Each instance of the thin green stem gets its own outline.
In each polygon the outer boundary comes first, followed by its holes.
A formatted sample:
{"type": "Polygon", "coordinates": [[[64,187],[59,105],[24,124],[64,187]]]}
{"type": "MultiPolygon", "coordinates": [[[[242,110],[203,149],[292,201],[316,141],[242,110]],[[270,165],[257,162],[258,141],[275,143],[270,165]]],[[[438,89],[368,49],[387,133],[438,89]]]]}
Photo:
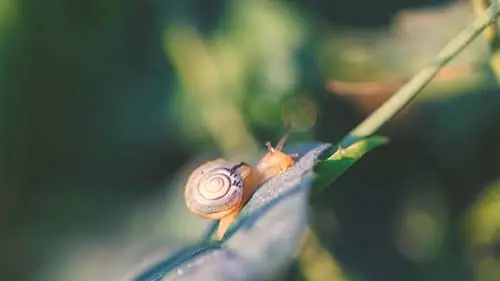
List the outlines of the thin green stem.
{"type": "Polygon", "coordinates": [[[433,61],[421,70],[411,79],[405,84],[390,98],[340,141],[339,146],[345,148],[361,138],[371,135],[386,123],[415,98],[418,93],[438,74],[439,70],[455,57],[487,27],[494,22],[500,13],[500,0],[495,0],[489,8],[489,9],[478,15],[476,19],[445,46],[433,61]]]}
{"type": "MultiPolygon", "coordinates": [[[[495,22],[485,29],[483,33],[486,40],[489,46],[490,50],[490,54],[489,63],[492,71],[496,78],[497,82],[500,82],[500,26],[495,22]]],[[[490,6],[491,0],[471,0],[473,8],[475,15],[478,15],[483,12],[490,6]]]]}

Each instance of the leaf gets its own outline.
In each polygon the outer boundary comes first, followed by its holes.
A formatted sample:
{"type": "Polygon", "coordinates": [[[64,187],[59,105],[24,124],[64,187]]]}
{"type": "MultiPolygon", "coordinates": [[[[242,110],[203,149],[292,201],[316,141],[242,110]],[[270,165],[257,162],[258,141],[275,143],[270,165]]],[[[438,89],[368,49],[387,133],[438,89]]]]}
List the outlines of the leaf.
{"type": "Polygon", "coordinates": [[[146,270],[141,273],[132,280],[136,281],[152,281],[161,280],[165,274],[171,271],[180,267],[187,261],[195,257],[211,251],[216,251],[221,249],[220,243],[200,243],[187,247],[186,247],[175,253],[169,256],[166,260],[162,261],[156,262],[152,265],[146,270]]]}
{"type": "Polygon", "coordinates": [[[293,255],[307,226],[308,194],[314,178],[313,168],[318,162],[318,157],[332,145],[321,143],[306,143],[285,150],[289,153],[299,153],[299,158],[294,166],[283,173],[263,183],[243,209],[238,218],[226,234],[222,241],[216,242],[210,239],[216,226],[216,222],[199,244],[186,248],[164,260],[156,261],[145,271],[133,280],[137,281],[178,280],[201,280],[205,281],[218,280],[264,280],[276,275],[278,267],[284,269],[292,261],[293,255]]]}
{"type": "Polygon", "coordinates": [[[315,166],[314,171],[318,176],[314,183],[314,187],[313,188],[315,193],[321,192],[323,188],[327,186],[346,171],[349,168],[357,162],[360,158],[373,149],[388,142],[387,137],[373,136],[355,142],[347,148],[341,148],[337,147],[337,150],[326,159],[315,166]]]}
{"type": "MultiPolygon", "coordinates": [[[[294,166],[278,176],[272,178],[261,185],[241,212],[238,218],[231,226],[221,241],[216,242],[212,239],[217,223],[212,226],[203,238],[201,243],[184,250],[164,261],[158,262],[134,281],[199,280],[207,281],[216,280],[267,280],[275,278],[281,271],[286,269],[292,261],[308,225],[309,195],[312,186],[318,178],[314,168],[321,162],[319,157],[331,149],[332,145],[321,143],[309,143],[286,149],[288,153],[299,153],[299,158],[294,166]]],[[[382,142],[382,138],[370,138],[365,141],[359,141],[343,151],[342,155],[335,153],[323,161],[321,179],[337,177],[365,153],[382,142]]]]}

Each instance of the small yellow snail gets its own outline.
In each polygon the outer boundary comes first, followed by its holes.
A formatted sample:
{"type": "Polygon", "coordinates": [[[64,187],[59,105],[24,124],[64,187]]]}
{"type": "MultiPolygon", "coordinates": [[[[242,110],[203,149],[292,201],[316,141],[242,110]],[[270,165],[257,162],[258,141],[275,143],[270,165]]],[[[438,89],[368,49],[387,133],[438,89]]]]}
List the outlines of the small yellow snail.
{"type": "Polygon", "coordinates": [[[266,144],[268,151],[255,167],[243,162],[232,162],[221,158],[205,163],[193,171],[188,180],[184,191],[185,203],[190,211],[204,218],[215,220],[219,220],[219,227],[217,231],[217,239],[221,239],[231,223],[237,216],[241,210],[251,197],[261,182],[269,178],[277,175],[283,172],[295,163],[294,158],[298,156],[295,154],[286,154],[281,151],[290,132],[290,127],[288,127],[286,132],[274,148],[268,141],[266,144]]]}

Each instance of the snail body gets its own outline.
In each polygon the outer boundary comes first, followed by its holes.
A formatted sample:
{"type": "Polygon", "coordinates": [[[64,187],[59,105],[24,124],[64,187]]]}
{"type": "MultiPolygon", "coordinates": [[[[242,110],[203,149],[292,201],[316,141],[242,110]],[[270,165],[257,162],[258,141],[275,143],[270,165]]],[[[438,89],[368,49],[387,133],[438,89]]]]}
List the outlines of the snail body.
{"type": "Polygon", "coordinates": [[[281,152],[289,132],[288,130],[274,148],[269,142],[266,144],[268,151],[260,160],[257,165],[253,166],[243,162],[235,162],[226,160],[221,158],[207,162],[195,169],[189,178],[184,190],[184,196],[186,205],[189,210],[201,217],[214,220],[220,220],[217,232],[217,239],[221,239],[231,223],[237,216],[241,210],[251,197],[262,181],[277,175],[285,171],[295,163],[293,158],[297,156],[281,152]]]}

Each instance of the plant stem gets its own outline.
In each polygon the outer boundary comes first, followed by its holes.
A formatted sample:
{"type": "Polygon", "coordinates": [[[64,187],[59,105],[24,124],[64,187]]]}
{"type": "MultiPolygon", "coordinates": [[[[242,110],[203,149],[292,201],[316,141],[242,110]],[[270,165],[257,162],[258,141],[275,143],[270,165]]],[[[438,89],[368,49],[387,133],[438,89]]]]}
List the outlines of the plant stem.
{"type": "Polygon", "coordinates": [[[418,93],[438,74],[439,70],[455,57],[487,27],[494,22],[500,13],[500,0],[495,0],[489,8],[489,9],[478,15],[477,18],[446,45],[437,56],[434,61],[429,64],[421,70],[406,83],[392,96],[381,106],[356,127],[338,143],[340,147],[346,147],[350,145],[361,138],[371,135],[386,123],[415,98],[418,93]]]}
{"type": "MultiPolygon", "coordinates": [[[[490,54],[489,63],[492,71],[496,78],[497,82],[500,82],[500,29],[498,23],[495,22],[485,29],[483,33],[486,40],[489,46],[490,50],[490,54]]],[[[471,0],[475,16],[483,12],[487,9],[491,1],[489,0],[471,0]]]]}

